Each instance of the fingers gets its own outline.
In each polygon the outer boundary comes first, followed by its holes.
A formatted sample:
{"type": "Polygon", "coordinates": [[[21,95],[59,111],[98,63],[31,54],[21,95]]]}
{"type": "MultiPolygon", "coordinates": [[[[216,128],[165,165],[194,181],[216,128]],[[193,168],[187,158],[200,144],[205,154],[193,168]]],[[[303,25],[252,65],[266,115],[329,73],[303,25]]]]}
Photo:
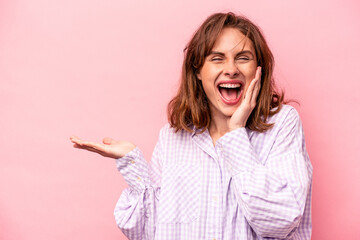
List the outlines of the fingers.
{"type": "Polygon", "coordinates": [[[74,147],[77,148],[89,151],[94,152],[103,156],[108,157],[109,157],[109,154],[106,152],[98,150],[92,147],[85,146],[81,146],[77,144],[74,144],[74,147]]]}
{"type": "Polygon", "coordinates": [[[87,147],[87,148],[96,150],[97,151],[106,152],[107,150],[106,146],[102,144],[91,142],[85,141],[84,143],[83,141],[83,146],[87,147]]]}
{"type": "Polygon", "coordinates": [[[73,142],[81,139],[77,138],[79,137],[74,136],[70,136],[70,140],[73,142]]]}
{"type": "Polygon", "coordinates": [[[256,71],[255,78],[256,79],[260,80],[261,79],[261,75],[262,71],[260,70],[262,70],[260,66],[258,66],[256,71]]]}
{"type": "Polygon", "coordinates": [[[103,143],[107,145],[115,144],[116,142],[114,139],[107,137],[103,139],[103,143]]]}
{"type": "Polygon", "coordinates": [[[245,100],[247,104],[251,103],[251,101],[253,97],[254,90],[257,82],[257,78],[254,78],[251,82],[248,88],[246,96],[246,100],[245,100]]]}
{"type": "Polygon", "coordinates": [[[73,136],[69,138],[74,144],[74,146],[75,148],[84,149],[91,151],[102,152],[106,153],[108,149],[107,148],[105,145],[93,142],[81,140],[80,138],[73,136]]]}
{"type": "Polygon", "coordinates": [[[259,66],[256,71],[255,76],[255,78],[251,81],[249,86],[246,91],[243,101],[247,104],[251,104],[252,105],[256,104],[256,99],[260,89],[261,79],[261,67],[259,66]],[[255,103],[254,101],[255,99],[255,103]]]}
{"type": "Polygon", "coordinates": [[[255,106],[256,104],[257,97],[259,93],[261,86],[261,67],[258,67],[256,73],[254,81],[253,79],[254,85],[253,90],[251,95],[251,99],[250,101],[251,105],[255,106]]]}
{"type": "Polygon", "coordinates": [[[75,144],[79,146],[82,146],[84,142],[84,141],[77,137],[73,136],[69,138],[71,139],[70,140],[75,144]]]}

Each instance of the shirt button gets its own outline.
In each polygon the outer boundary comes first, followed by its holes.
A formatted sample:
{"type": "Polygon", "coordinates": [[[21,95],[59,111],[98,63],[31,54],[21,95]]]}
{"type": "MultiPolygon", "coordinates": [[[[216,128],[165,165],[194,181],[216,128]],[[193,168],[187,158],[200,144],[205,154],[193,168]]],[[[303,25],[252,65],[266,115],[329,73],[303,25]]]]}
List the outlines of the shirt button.
{"type": "Polygon", "coordinates": [[[133,164],[136,162],[133,160],[131,160],[130,163],[133,164]]]}
{"type": "Polygon", "coordinates": [[[137,180],[140,181],[142,180],[141,177],[137,177],[137,180]]]}
{"type": "Polygon", "coordinates": [[[215,201],[216,203],[218,199],[217,196],[213,196],[214,203],[215,201]]]}

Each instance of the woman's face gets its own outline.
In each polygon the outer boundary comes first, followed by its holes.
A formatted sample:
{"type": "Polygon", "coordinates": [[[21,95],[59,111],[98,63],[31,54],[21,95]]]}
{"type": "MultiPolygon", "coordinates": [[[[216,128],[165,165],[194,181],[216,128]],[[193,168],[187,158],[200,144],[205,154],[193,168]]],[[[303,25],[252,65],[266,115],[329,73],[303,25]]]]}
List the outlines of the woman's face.
{"type": "Polygon", "coordinates": [[[257,66],[257,60],[251,39],[249,39],[237,29],[233,28],[224,28],[218,37],[210,54],[205,59],[205,61],[199,73],[197,74],[197,78],[202,81],[202,85],[208,99],[211,113],[212,119],[216,117],[225,118],[231,117],[240,104],[244,93],[252,80],[254,79],[257,66]]]}

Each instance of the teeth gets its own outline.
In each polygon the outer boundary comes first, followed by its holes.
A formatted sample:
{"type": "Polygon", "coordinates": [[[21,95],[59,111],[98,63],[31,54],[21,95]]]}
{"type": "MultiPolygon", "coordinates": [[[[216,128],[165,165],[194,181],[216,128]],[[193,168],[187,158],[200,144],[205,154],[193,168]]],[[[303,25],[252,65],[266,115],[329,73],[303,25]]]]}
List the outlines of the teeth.
{"type": "Polygon", "coordinates": [[[223,83],[219,85],[219,87],[226,88],[238,88],[242,85],[238,84],[229,84],[223,83]]]}

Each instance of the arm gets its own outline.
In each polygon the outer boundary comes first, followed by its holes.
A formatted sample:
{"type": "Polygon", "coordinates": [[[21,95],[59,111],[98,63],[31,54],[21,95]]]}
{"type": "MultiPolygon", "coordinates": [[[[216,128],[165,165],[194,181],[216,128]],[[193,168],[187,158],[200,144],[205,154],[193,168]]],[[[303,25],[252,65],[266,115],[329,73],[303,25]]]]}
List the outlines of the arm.
{"type": "Polygon", "coordinates": [[[159,140],[153,154],[152,163],[149,167],[140,150],[133,143],[122,141],[116,141],[109,138],[105,138],[102,144],[82,140],[76,137],[71,137],[71,141],[74,143],[74,147],[98,153],[103,156],[116,159],[117,168],[123,176],[130,188],[125,189],[117,202],[114,212],[116,223],[126,236],[130,239],[137,239],[142,240],[153,239],[155,234],[156,208],[160,191],[161,157],[161,144],[159,140]]]}
{"type": "Polygon", "coordinates": [[[312,168],[305,149],[304,137],[300,119],[295,109],[291,109],[282,123],[280,129],[277,133],[276,137],[265,164],[260,162],[247,135],[245,128],[240,128],[228,133],[218,140],[219,147],[223,146],[223,155],[227,166],[232,176],[232,183],[235,190],[236,198],[242,211],[250,225],[258,236],[285,239],[290,237],[295,231],[301,221],[310,187],[312,174],[312,168]]]}
{"type": "Polygon", "coordinates": [[[118,226],[129,239],[153,239],[155,234],[156,208],[160,191],[160,183],[155,179],[160,179],[161,168],[159,164],[160,154],[160,144],[158,141],[153,154],[151,167],[148,165],[139,149],[137,148],[122,158],[116,160],[117,167],[130,187],[125,189],[117,202],[114,212],[116,222],[118,226]]]}

